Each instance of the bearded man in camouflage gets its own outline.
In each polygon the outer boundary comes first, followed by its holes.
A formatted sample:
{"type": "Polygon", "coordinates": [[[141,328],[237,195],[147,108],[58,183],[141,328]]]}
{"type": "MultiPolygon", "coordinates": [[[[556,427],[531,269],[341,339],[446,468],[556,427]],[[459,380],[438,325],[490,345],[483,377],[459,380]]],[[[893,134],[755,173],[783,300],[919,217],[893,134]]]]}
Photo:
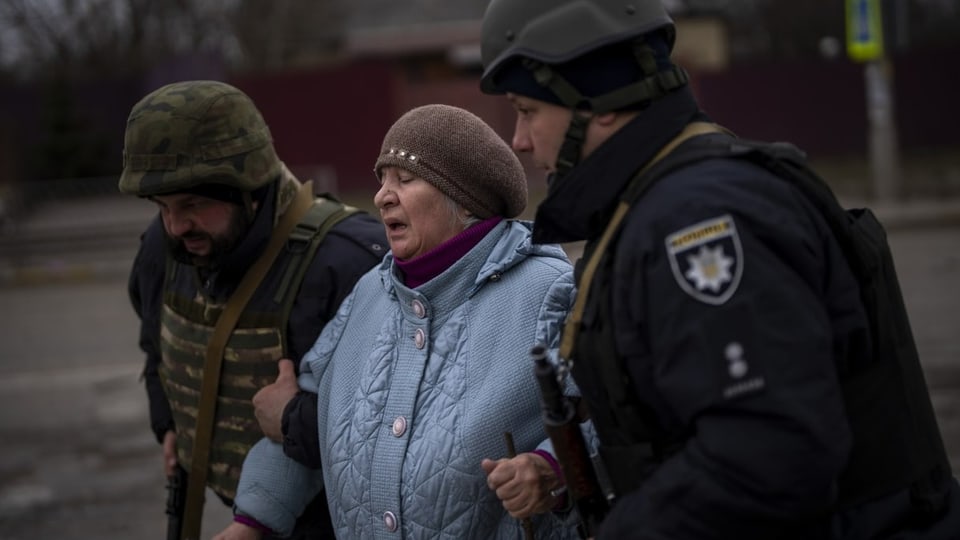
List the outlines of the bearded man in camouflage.
{"type": "MultiPolygon", "coordinates": [[[[143,234],[129,280],[129,295],[141,323],[139,344],[147,356],[143,376],[149,398],[151,427],[162,446],[166,476],[188,472],[198,459],[209,464],[192,472],[231,507],[242,463],[250,446],[262,437],[250,402],[258,389],[276,380],[280,358],[299,358],[312,344],[358,278],[381,259],[386,245],[382,224],[371,216],[322,197],[315,199],[309,184],[302,185],[277,157],[267,124],[251,99],[237,88],[217,81],[185,81],[164,86],[142,98],[132,109],[126,126],[123,170],[119,191],[151,200],[160,210],[143,234]],[[245,275],[267,248],[286,214],[296,207],[305,209],[291,233],[283,237],[283,246],[248,300],[223,347],[218,385],[205,380],[207,349],[218,320],[245,275]],[[207,434],[209,452],[196,456],[197,421],[201,392],[205,386],[216,392],[212,429],[207,434]],[[318,209],[334,203],[338,218],[324,222],[331,212],[318,209]],[[336,223],[324,231],[321,223],[336,223]]],[[[321,493],[298,523],[294,538],[332,538],[325,498],[321,493]]]]}

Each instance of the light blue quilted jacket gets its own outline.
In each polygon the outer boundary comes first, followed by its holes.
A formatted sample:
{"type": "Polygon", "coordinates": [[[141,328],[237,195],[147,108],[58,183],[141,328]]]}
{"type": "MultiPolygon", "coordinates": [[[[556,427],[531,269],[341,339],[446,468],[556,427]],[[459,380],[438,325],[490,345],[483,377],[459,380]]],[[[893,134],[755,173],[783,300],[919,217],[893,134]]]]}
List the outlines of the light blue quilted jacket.
{"type": "MultiPolygon", "coordinates": [[[[574,285],[571,265],[559,246],[530,245],[530,223],[507,220],[493,229],[477,246],[444,273],[415,289],[408,289],[395,277],[392,254],[360,280],[301,364],[300,387],[318,393],[319,435],[324,478],[284,456],[280,445],[264,439],[247,456],[236,502],[238,509],[283,534],[291,530],[296,516],[321,486],[326,486],[334,526],[339,538],[430,538],[459,539],[522,538],[522,529],[487,487],[480,460],[506,457],[504,432],[512,432],[518,452],[534,450],[546,439],[540,419],[539,396],[528,351],[538,342],[556,348],[564,316],[572,304],[574,285]]],[[[577,538],[571,519],[551,514],[534,517],[537,538],[577,538]]]]}

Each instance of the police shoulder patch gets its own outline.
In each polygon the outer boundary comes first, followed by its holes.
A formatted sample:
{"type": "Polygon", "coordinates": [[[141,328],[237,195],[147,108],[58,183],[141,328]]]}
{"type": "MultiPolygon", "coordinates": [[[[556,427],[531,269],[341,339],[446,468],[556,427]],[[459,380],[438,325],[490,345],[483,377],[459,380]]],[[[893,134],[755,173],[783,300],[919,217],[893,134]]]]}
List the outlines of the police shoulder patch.
{"type": "Polygon", "coordinates": [[[699,301],[713,305],[721,305],[733,296],[740,282],[743,266],[742,247],[733,218],[726,214],[693,225],[669,234],[664,241],[673,275],[681,289],[699,301]]]}

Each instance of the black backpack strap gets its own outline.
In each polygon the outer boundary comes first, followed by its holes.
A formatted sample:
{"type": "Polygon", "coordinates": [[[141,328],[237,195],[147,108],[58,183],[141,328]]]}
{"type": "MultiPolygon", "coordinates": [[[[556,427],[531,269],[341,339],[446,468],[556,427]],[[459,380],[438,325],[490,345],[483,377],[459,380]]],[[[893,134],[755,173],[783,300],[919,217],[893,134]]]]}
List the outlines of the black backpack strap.
{"type": "Polygon", "coordinates": [[[792,144],[784,142],[766,143],[735,138],[726,132],[701,136],[688,141],[660,162],[642,178],[636,179],[621,199],[631,205],[654,183],[674,170],[703,160],[719,158],[741,158],[752,162],[798,187],[824,218],[835,235],[857,279],[862,280],[876,269],[870,253],[864,253],[850,229],[852,219],[839,203],[828,184],[808,166],[805,153],[792,144]]]}
{"type": "Polygon", "coordinates": [[[274,301],[282,304],[282,329],[286,328],[291,309],[304,276],[322,242],[331,228],[347,217],[360,211],[359,209],[342,203],[329,194],[324,194],[315,199],[311,207],[297,224],[289,236],[286,249],[292,254],[274,297],[274,301]]]}

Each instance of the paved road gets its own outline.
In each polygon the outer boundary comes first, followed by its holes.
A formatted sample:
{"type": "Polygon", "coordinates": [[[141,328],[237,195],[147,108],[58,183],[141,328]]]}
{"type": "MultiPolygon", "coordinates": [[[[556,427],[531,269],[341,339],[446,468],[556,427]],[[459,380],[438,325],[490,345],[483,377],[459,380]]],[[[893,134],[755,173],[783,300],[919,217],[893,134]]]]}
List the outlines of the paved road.
{"type": "MultiPolygon", "coordinates": [[[[142,357],[136,346],[136,325],[125,296],[124,281],[137,234],[151,212],[143,207],[119,205],[113,200],[94,204],[95,211],[78,212],[71,219],[80,220],[89,215],[113,215],[114,227],[89,226],[96,232],[83,246],[101,246],[97,256],[70,253],[69,244],[51,242],[46,251],[18,251],[10,244],[0,251],[0,271],[6,262],[7,273],[0,272],[0,310],[0,454],[0,538],[12,540],[115,538],[136,539],[162,538],[165,533],[164,496],[158,447],[147,429],[146,397],[137,379],[142,357]],[[9,256],[13,251],[33,266],[16,266],[9,256]]],[[[958,323],[960,260],[960,222],[892,227],[891,240],[932,394],[956,472],[960,472],[960,327],[958,323]]],[[[229,521],[229,512],[208,496],[205,538],[229,521]]],[[[25,234],[45,228],[35,224],[25,234]]],[[[51,232],[57,228],[44,221],[51,232]]]]}
{"type": "Polygon", "coordinates": [[[960,282],[960,226],[956,227],[897,231],[890,235],[890,241],[894,254],[902,289],[931,395],[955,474],[960,475],[960,282]]]}
{"type": "MultiPolygon", "coordinates": [[[[127,301],[122,280],[112,279],[99,283],[66,284],[0,289],[0,441],[0,529],[0,539],[17,540],[116,538],[131,539],[165,538],[164,487],[159,448],[148,429],[146,397],[138,378],[143,358],[136,345],[137,328],[127,301]]],[[[229,523],[230,513],[208,493],[207,530],[229,523]]]]}

